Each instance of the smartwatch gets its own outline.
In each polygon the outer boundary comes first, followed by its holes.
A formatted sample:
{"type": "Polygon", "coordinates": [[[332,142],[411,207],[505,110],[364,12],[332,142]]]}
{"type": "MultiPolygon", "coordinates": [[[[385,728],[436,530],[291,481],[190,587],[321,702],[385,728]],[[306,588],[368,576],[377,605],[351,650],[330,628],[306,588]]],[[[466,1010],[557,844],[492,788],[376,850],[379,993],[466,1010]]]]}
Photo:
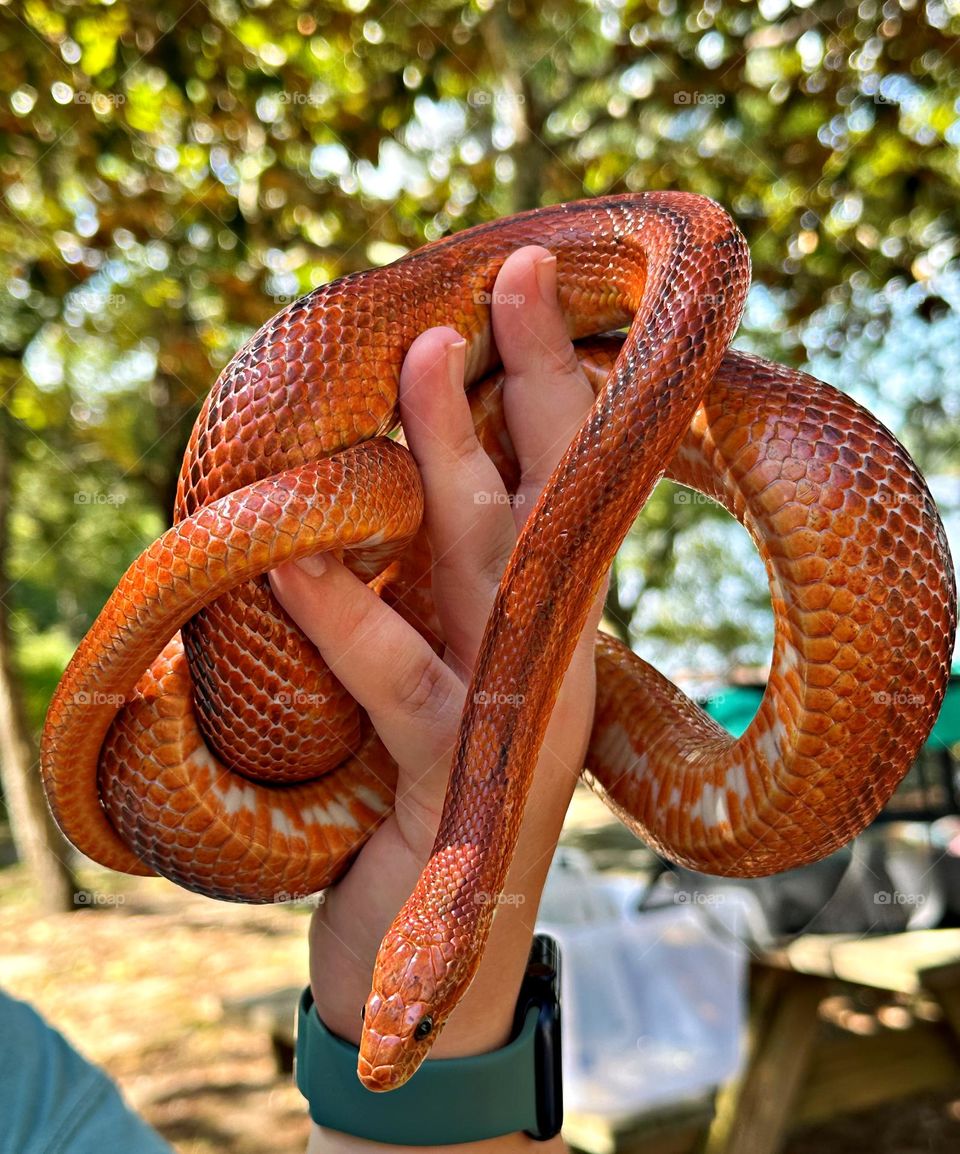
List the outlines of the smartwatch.
{"type": "Polygon", "coordinates": [[[535,1140],[546,1141],[559,1133],[563,1121],[559,989],[559,952],[555,939],[538,933],[534,939],[515,1013],[511,1042],[499,1050],[465,1058],[426,1060],[406,1084],[387,1092],[373,1092],[364,1087],[357,1077],[358,1048],[328,1031],[315,1009],[309,986],[302,994],[299,1005],[296,1051],[296,1083],[309,1104],[310,1117],[317,1125],[369,1140],[402,1145],[435,1146],[477,1141],[522,1131],[535,1140]]]}

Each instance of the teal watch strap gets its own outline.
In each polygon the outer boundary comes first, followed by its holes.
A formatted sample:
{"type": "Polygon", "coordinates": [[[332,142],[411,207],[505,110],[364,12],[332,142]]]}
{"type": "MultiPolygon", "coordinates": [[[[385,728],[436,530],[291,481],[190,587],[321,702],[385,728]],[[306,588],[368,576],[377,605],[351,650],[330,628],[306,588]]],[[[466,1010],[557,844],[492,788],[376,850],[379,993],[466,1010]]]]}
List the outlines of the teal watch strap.
{"type": "Polygon", "coordinates": [[[534,1045],[538,1011],[531,1006],[519,1037],[503,1049],[469,1058],[430,1060],[402,1087],[378,1094],[365,1088],[357,1077],[357,1048],[329,1032],[317,1014],[309,987],[300,1000],[297,1043],[297,1085],[309,1102],[311,1118],[319,1125],[371,1140],[409,1145],[443,1145],[483,1139],[536,1128],[534,1045]]]}
{"type": "Polygon", "coordinates": [[[374,1141],[423,1146],[446,1145],[480,1140],[523,1131],[542,1140],[558,1134],[562,1117],[562,1093],[560,1085],[559,1017],[554,968],[545,982],[545,965],[531,966],[517,1008],[514,1040],[499,1050],[465,1058],[427,1060],[407,1083],[392,1091],[378,1093],[367,1090],[357,1078],[357,1047],[329,1032],[317,1013],[309,987],[301,995],[298,1017],[296,1075],[297,1086],[308,1101],[312,1120],[320,1126],[374,1141]]]}

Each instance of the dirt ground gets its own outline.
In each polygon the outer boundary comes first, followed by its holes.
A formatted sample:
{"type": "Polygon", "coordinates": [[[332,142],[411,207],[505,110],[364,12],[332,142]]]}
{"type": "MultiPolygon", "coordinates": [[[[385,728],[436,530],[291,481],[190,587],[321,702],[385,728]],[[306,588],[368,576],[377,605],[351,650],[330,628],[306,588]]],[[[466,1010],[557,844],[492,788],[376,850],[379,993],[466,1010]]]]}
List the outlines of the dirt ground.
{"type": "MultiPolygon", "coordinates": [[[[183,1154],[303,1154],[308,1127],[305,1105],[288,1075],[279,1074],[266,1030],[224,1012],[229,1000],[302,985],[306,981],[308,909],[285,906],[236,906],[188,894],[161,879],[135,879],[90,867],[82,876],[96,899],[80,913],[38,916],[29,900],[26,879],[19,866],[0,870],[0,985],[14,996],[30,1001],[86,1055],[116,1078],[129,1102],[183,1154]]],[[[960,1085],[954,1094],[907,1100],[794,1134],[784,1154],[952,1154],[960,1149],[960,1085]]],[[[597,811],[586,802],[571,841],[590,842],[597,811]]],[[[611,847],[622,836],[613,829],[611,847]]]]}
{"type": "Polygon", "coordinates": [[[29,1001],[85,1055],[115,1077],[130,1103],[172,1143],[179,1154],[303,1154],[309,1127],[304,1102],[288,1076],[278,1075],[267,1033],[227,1020],[224,1000],[306,983],[306,914],[296,908],[234,906],[181,892],[163,879],[133,879],[91,870],[83,879],[97,896],[97,904],[76,914],[37,917],[20,895],[24,884],[17,868],[0,873],[0,900],[5,908],[0,935],[0,984],[14,996],[29,1001]]]}
{"type": "Polygon", "coordinates": [[[960,1086],[957,1093],[945,1096],[925,1096],[887,1104],[882,1108],[837,1119],[826,1125],[814,1127],[796,1135],[789,1141],[785,1154],[956,1154],[960,1146],[960,1086]]]}

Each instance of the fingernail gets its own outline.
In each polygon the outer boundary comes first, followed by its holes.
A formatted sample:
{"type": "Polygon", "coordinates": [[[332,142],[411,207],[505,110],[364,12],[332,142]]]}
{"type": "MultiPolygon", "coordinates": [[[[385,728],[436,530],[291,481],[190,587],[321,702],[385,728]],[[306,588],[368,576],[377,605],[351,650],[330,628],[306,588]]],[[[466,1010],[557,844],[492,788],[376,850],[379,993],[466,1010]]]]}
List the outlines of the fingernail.
{"type": "Polygon", "coordinates": [[[295,563],[303,572],[312,577],[319,577],[327,570],[327,563],[325,557],[321,552],[298,559],[295,563]]]}
{"type": "Polygon", "coordinates": [[[464,339],[447,346],[447,365],[451,389],[462,389],[464,385],[465,352],[467,343],[464,339]]]}
{"type": "Polygon", "coordinates": [[[557,294],[556,276],[557,266],[557,258],[552,254],[538,260],[535,265],[535,272],[541,297],[545,304],[556,304],[557,294]]]}

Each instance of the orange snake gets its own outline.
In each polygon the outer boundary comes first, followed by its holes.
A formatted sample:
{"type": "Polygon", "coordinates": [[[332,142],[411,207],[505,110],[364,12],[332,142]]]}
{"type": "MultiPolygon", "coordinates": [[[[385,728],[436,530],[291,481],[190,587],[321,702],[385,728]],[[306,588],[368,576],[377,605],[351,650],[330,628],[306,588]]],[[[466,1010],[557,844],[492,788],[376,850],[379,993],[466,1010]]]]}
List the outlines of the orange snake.
{"type": "MultiPolygon", "coordinates": [[[[272,598],[264,574],[286,560],[325,550],[347,550],[347,563],[440,646],[429,600],[429,552],[422,534],[420,478],[405,447],[384,435],[395,427],[399,369],[413,338],[433,325],[453,325],[468,341],[467,384],[479,382],[497,365],[489,321],[490,290],[504,257],[523,244],[543,244],[558,257],[559,298],[573,338],[631,327],[579,348],[598,400],[528,519],[501,583],[467,700],[441,823],[431,859],[379,948],[357,1070],[370,1089],[391,1089],[413,1074],[475,973],[497,903],[476,898],[502,892],[530,780],[563,673],[605,571],[656,482],[665,473],[723,503],[751,532],[766,562],[776,622],[771,675],[758,715],[743,737],[734,741],[673,685],[609,636],[597,636],[598,702],[585,776],[629,826],[673,860],[708,872],[757,875],[805,864],[841,846],[875,818],[926,739],[945,692],[955,625],[954,578],[945,538],[931,495],[902,446],[859,405],[807,375],[729,350],[750,281],[746,243],[723,209],[701,196],[667,192],[608,197],[538,210],[465,231],[382,268],[344,277],[299,299],[264,325],[230,362],[203,406],[185,455],[172,527],[133,563],[75,654],[51,703],[42,740],[42,771],[53,814],[72,843],[107,867],[139,874],[157,873],[214,897],[255,902],[317,891],[335,881],[392,804],[396,770],[364,716],[272,598]]],[[[481,435],[510,487],[517,480],[499,409],[496,377],[471,392],[481,435]]]]}

